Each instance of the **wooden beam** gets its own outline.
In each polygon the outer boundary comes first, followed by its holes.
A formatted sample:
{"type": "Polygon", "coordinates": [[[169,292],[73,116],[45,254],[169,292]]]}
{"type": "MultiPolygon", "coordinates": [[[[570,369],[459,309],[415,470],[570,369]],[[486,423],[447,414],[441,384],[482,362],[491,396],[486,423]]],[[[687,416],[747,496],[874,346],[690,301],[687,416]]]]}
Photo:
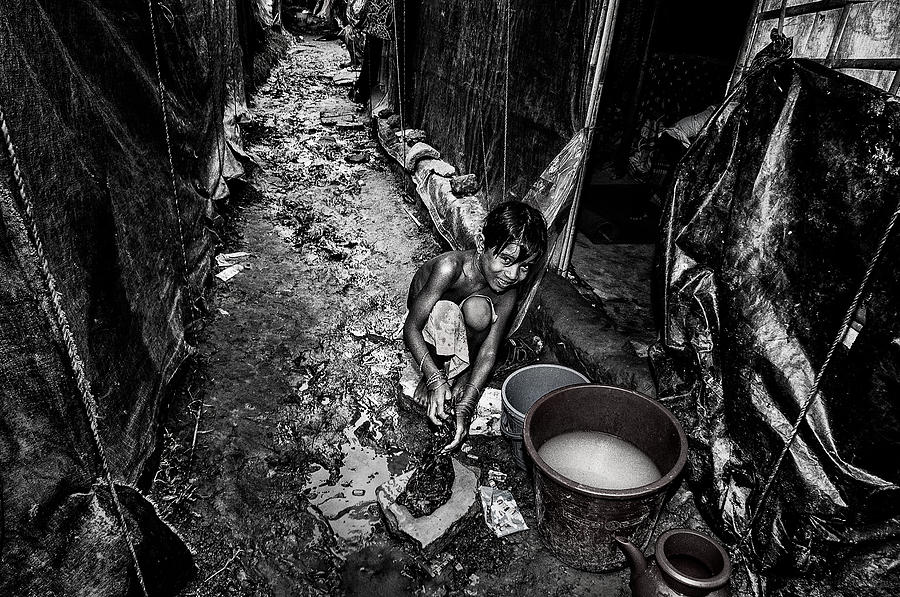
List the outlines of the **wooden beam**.
{"type": "MultiPolygon", "coordinates": [[[[834,59],[833,63],[830,67],[836,69],[882,70],[895,71],[900,70],[900,57],[892,57],[888,58],[842,58],[834,59]]],[[[809,58],[813,61],[822,64],[827,64],[827,58],[809,58]]]]}
{"type": "Polygon", "coordinates": [[[844,34],[849,18],[851,7],[850,5],[846,5],[842,8],[841,12],[839,24],[832,38],[825,64],[830,67],[833,67],[837,57],[837,51],[844,34]]]}
{"type": "MultiPolygon", "coordinates": [[[[784,13],[784,17],[791,17],[798,16],[843,8],[855,4],[859,4],[871,2],[873,0],[821,0],[814,2],[786,7],[784,13]]],[[[782,13],[781,8],[760,12],[757,18],[760,21],[771,20],[780,18],[782,13]]]]}
{"type": "Polygon", "coordinates": [[[895,71],[894,77],[888,91],[892,94],[897,95],[900,93],[900,71],[895,71]]]}

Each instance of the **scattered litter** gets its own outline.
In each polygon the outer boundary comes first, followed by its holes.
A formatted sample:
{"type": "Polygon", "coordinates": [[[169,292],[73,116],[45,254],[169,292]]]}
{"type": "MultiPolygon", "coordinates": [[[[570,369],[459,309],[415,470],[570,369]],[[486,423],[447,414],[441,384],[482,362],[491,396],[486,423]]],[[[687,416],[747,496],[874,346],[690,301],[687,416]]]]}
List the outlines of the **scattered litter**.
{"type": "Polygon", "coordinates": [[[528,528],[512,494],[507,490],[502,490],[487,486],[479,486],[479,493],[483,509],[486,524],[498,538],[517,532],[527,530],[528,528]]]}
{"type": "Polygon", "coordinates": [[[507,474],[500,471],[492,470],[488,470],[488,480],[490,485],[494,487],[496,483],[504,483],[507,479],[507,474]]]}
{"type": "Polygon", "coordinates": [[[347,162],[356,164],[368,162],[369,158],[369,154],[365,152],[356,152],[346,156],[345,159],[347,162]]]}
{"type": "Polygon", "coordinates": [[[453,555],[449,553],[445,552],[440,554],[426,565],[427,572],[433,577],[440,575],[446,567],[449,562],[453,559],[453,555]]]}
{"type": "Polygon", "coordinates": [[[222,316],[230,316],[230,313],[227,311],[221,308],[217,308],[217,312],[222,316]]]}
{"type": "Polygon", "coordinates": [[[217,254],[215,257],[216,267],[228,268],[234,266],[231,260],[251,256],[251,253],[242,251],[241,252],[237,252],[222,254],[217,254]]]}
{"type": "Polygon", "coordinates": [[[354,129],[362,129],[365,127],[365,123],[361,121],[354,119],[342,119],[335,122],[335,126],[339,129],[349,130],[354,129]]]}
{"type": "Polygon", "coordinates": [[[351,120],[355,118],[355,111],[346,108],[332,107],[332,108],[320,111],[320,123],[327,126],[334,126],[338,121],[345,120],[351,120]]]}
{"type": "Polygon", "coordinates": [[[219,279],[224,282],[227,282],[243,270],[244,266],[240,264],[236,264],[228,267],[215,275],[219,279]]]}
{"type": "Polygon", "coordinates": [[[407,209],[405,207],[401,206],[406,213],[417,225],[417,226],[422,227],[422,225],[420,221],[407,209]]]}
{"type": "Polygon", "coordinates": [[[331,77],[334,84],[343,86],[352,85],[356,82],[359,76],[359,69],[346,68],[337,72],[331,77]]]}
{"type": "Polygon", "coordinates": [[[500,391],[494,388],[487,388],[479,400],[469,431],[469,436],[500,436],[500,421],[502,405],[502,399],[500,391]]]}

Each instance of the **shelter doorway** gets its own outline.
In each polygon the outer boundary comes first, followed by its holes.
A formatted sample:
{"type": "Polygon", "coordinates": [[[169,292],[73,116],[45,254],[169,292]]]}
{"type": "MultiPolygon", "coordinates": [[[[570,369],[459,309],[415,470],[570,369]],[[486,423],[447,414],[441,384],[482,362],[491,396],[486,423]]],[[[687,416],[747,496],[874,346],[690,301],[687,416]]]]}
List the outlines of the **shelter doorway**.
{"type": "Polygon", "coordinates": [[[715,0],[659,0],[620,6],[592,151],[587,163],[570,269],[600,298],[606,311],[642,355],[656,338],[650,288],[661,213],[673,170],[686,149],[672,134],[662,132],[687,116],[698,114],[722,101],[751,17],[754,0],[735,0],[724,4],[715,0]]]}

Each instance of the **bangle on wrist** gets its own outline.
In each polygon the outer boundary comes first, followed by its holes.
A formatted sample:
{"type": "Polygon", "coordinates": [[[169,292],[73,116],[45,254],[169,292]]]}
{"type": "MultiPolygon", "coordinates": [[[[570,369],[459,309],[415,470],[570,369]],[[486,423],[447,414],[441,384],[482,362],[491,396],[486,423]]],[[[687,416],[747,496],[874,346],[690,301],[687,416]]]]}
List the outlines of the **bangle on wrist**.
{"type": "Polygon", "coordinates": [[[438,370],[426,380],[426,387],[429,391],[433,391],[442,385],[448,383],[442,371],[438,370]]]}
{"type": "Polygon", "coordinates": [[[474,390],[476,395],[480,397],[482,390],[472,383],[467,382],[463,384],[463,388],[466,388],[474,390]]]}

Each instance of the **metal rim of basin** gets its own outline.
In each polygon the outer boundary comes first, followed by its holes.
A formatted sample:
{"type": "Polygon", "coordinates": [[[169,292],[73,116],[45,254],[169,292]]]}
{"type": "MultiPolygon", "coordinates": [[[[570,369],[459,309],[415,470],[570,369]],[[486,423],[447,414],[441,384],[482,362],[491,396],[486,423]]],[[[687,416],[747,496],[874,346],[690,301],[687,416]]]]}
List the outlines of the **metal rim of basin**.
{"type": "Polygon", "coordinates": [[[669,409],[657,401],[641,393],[619,387],[587,383],[571,385],[551,391],[534,403],[527,414],[523,430],[523,436],[526,452],[541,472],[563,487],[584,495],[612,499],[633,499],[665,490],[682,471],[686,463],[688,448],[687,437],[679,421],[669,409]],[[598,488],[578,483],[560,474],[543,461],[533,443],[530,431],[533,414],[545,403],[554,399],[557,394],[578,388],[593,388],[599,390],[611,390],[628,393],[647,402],[664,413],[676,429],[679,439],[679,454],[675,463],[668,472],[652,483],[633,488],[623,489],[608,489],[598,488]]]}
{"type": "MultiPolygon", "coordinates": [[[[577,371],[571,368],[553,363],[536,363],[515,370],[506,378],[501,386],[501,396],[502,404],[513,414],[524,420],[527,414],[520,411],[511,404],[507,397],[508,384],[519,376],[524,375],[531,371],[538,369],[551,369],[562,370],[585,381],[582,383],[589,383],[588,377],[577,371]]],[[[577,382],[564,386],[555,389],[561,389],[570,385],[581,385],[577,382]]]]}

